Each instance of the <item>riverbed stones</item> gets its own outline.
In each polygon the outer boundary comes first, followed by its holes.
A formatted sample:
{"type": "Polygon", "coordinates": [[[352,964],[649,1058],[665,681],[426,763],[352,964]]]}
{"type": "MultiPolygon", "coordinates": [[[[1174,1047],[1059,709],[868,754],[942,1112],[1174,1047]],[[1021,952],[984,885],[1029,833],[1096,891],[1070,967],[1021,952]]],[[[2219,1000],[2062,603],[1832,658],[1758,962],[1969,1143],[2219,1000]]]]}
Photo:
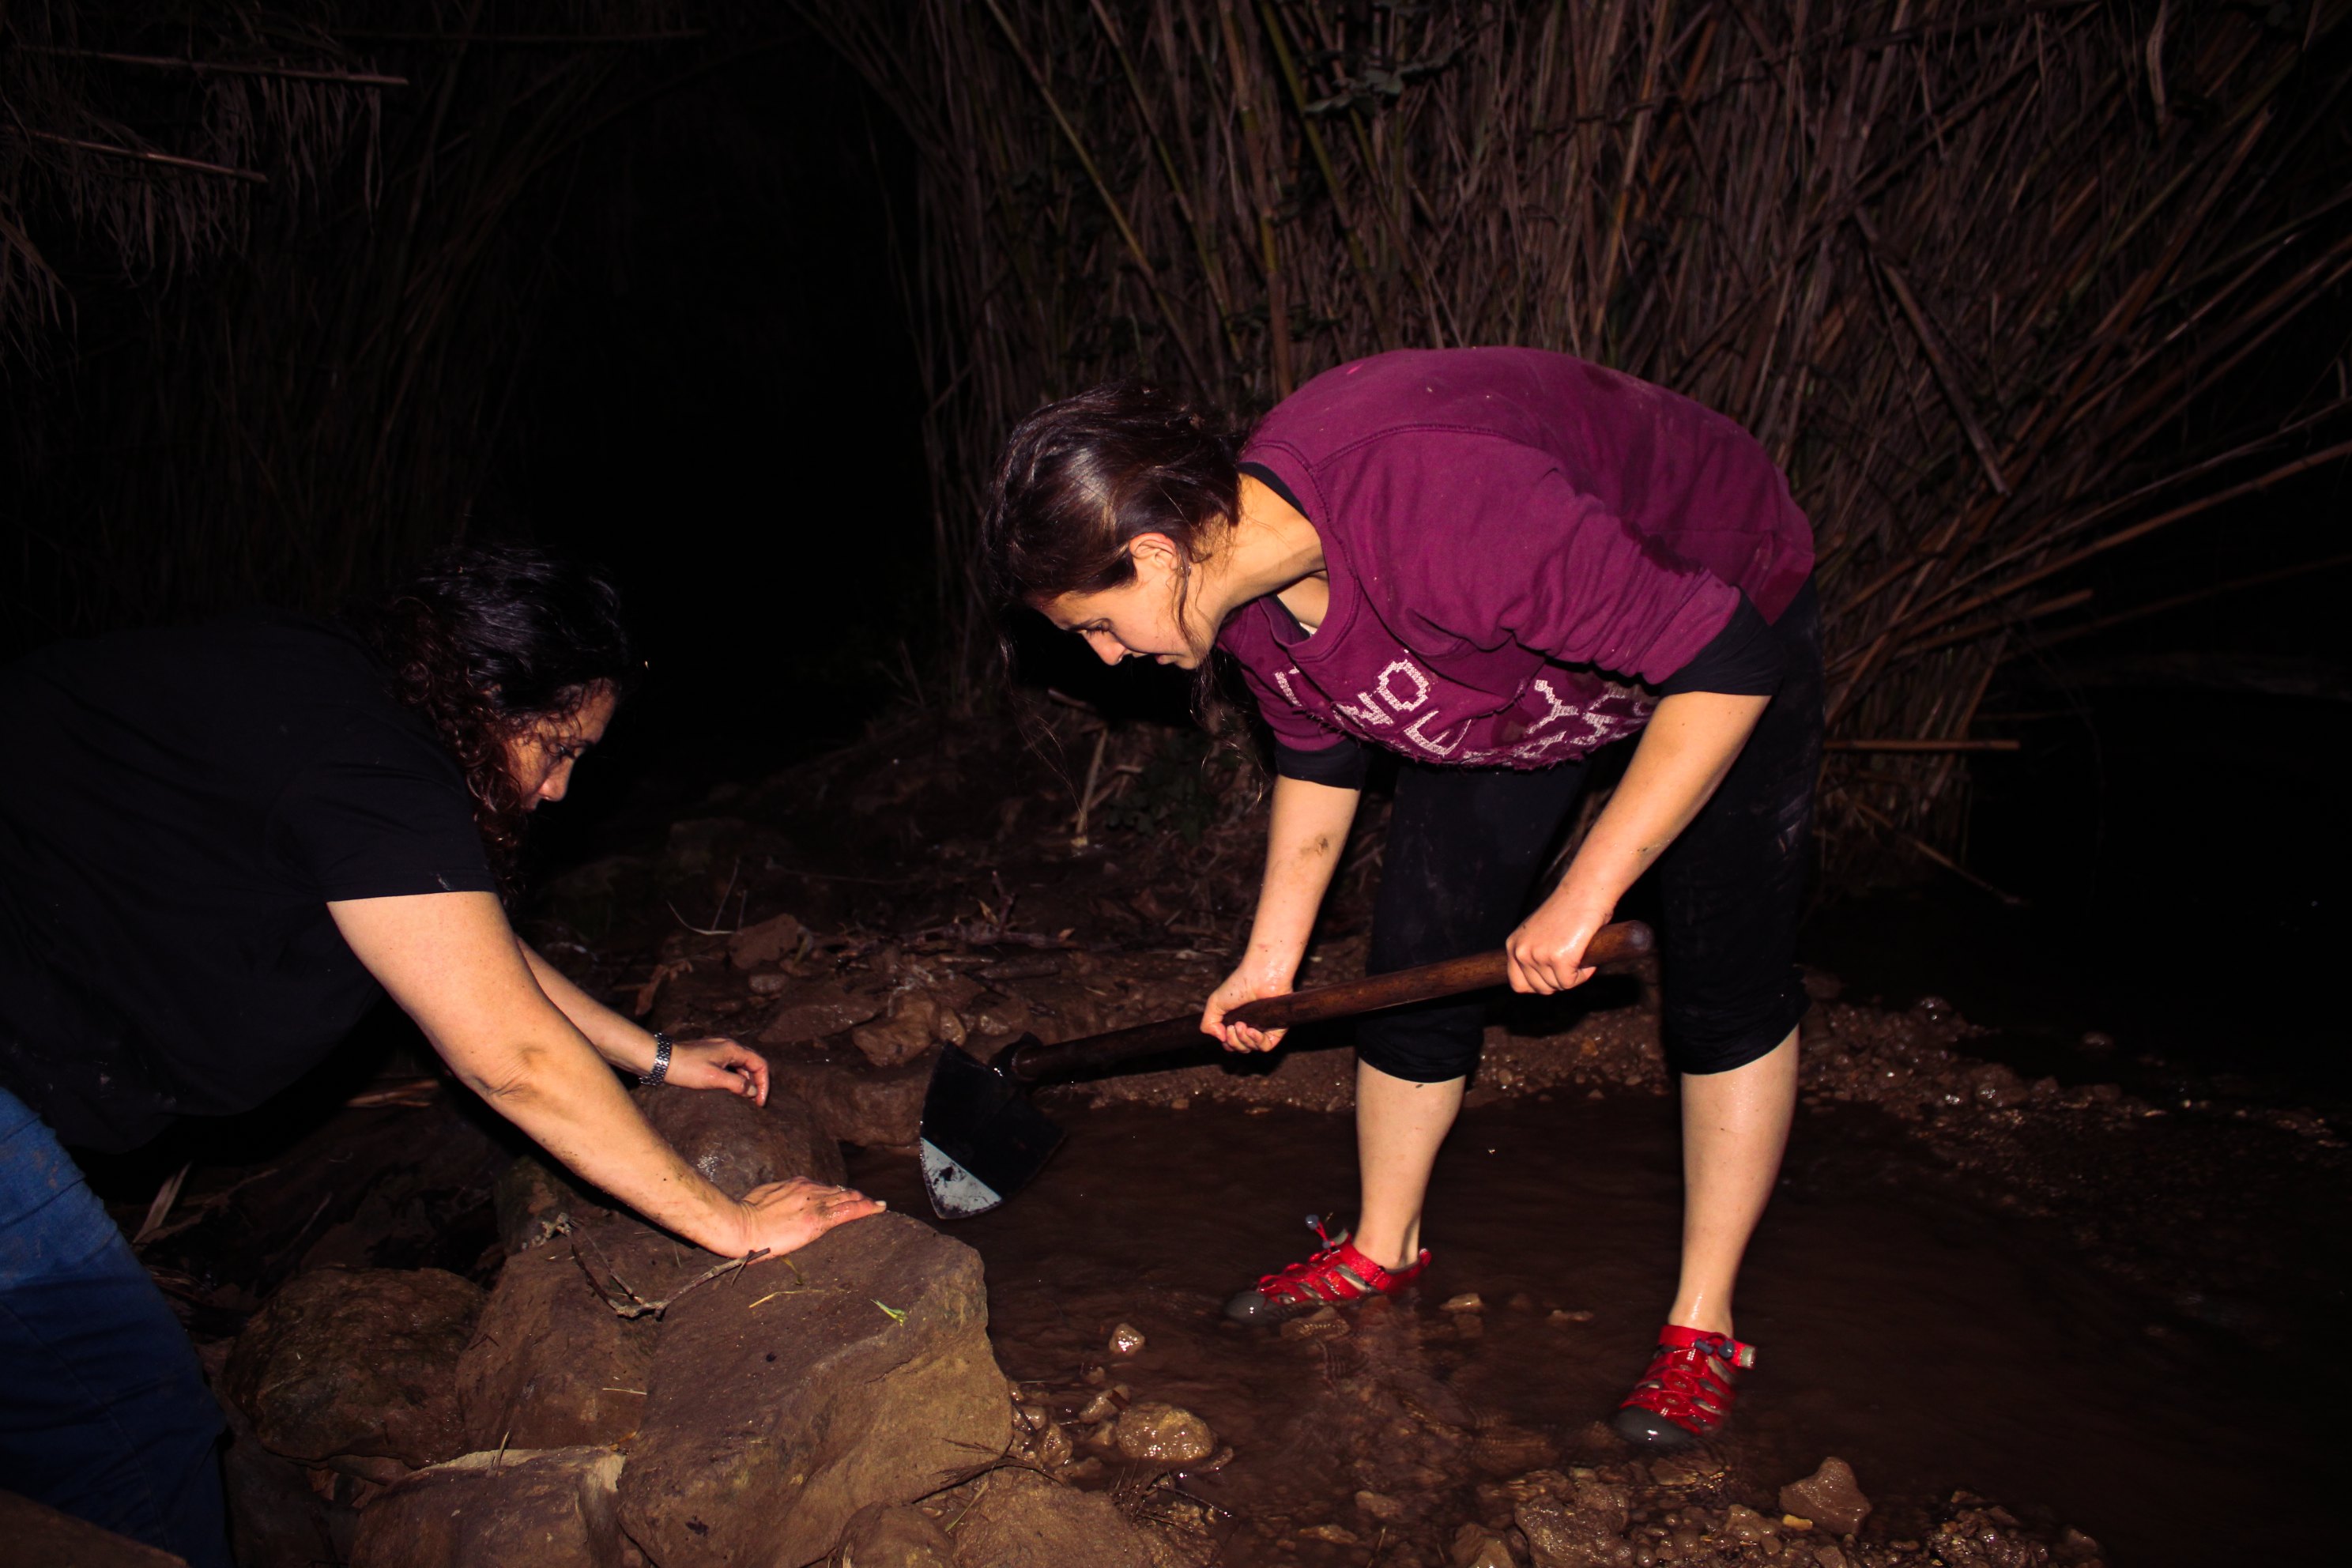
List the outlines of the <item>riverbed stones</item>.
{"type": "MultiPolygon", "coordinates": [[[[457,1384],[466,1439],[472,1448],[555,1448],[618,1443],[635,1432],[644,1403],[657,1324],[650,1313],[630,1319],[615,1312],[583,1268],[579,1241],[561,1236],[508,1260],[459,1363],[457,1384]]],[[[614,1246],[597,1248],[609,1265],[614,1246]]],[[[595,1233],[613,1240],[610,1226],[595,1233]]]]}
{"type": "Polygon", "coordinates": [[[1807,1520],[1835,1536],[1855,1533],[1873,1508],[1871,1502],[1862,1491],[1853,1468],[1843,1459],[1830,1456],[1811,1475],[1780,1488],[1779,1501],[1784,1513],[1807,1520]]]}
{"type": "Polygon", "coordinates": [[[320,1270],[296,1278],[262,1306],[236,1342],[225,1372],[227,1393],[251,1418],[261,1443],[275,1452],[315,1465],[343,1456],[393,1459],[412,1469],[447,1459],[466,1451],[457,1393],[457,1366],[485,1304],[484,1291],[457,1275],[431,1268],[415,1270],[320,1270]]]}
{"type": "Polygon", "coordinates": [[[938,1522],[913,1506],[869,1504],[853,1516],[828,1563],[829,1568],[958,1568],[954,1544],[938,1522]]]}
{"type": "Polygon", "coordinates": [[[839,1226],[785,1259],[765,1259],[679,1298],[665,1318],[644,1414],[620,1487],[621,1516],[626,1531],[655,1563],[795,1568],[825,1556],[854,1513],[869,1503],[908,1503],[1002,1456],[1011,1434],[1004,1383],[985,1339],[985,1296],[978,1255],[908,1217],[885,1214],[839,1226]]]}
{"type": "Polygon", "coordinates": [[[1528,1541],[1535,1568],[1632,1568],[1635,1551],[1623,1534],[1630,1519],[1630,1494],[1623,1489],[1585,1475],[1572,1480],[1554,1470],[1537,1470],[1507,1484],[1507,1489],[1513,1501],[1513,1520],[1528,1541]]]}
{"type": "Polygon", "coordinates": [[[1206,1460],[1217,1448],[1216,1437],[1205,1421],[1188,1410],[1164,1403],[1143,1400],[1128,1406],[1110,1427],[1111,1439],[1121,1457],[1169,1468],[1206,1460]]]}
{"type": "Polygon", "coordinates": [[[954,1531],[958,1568],[1159,1568],[1162,1554],[1151,1535],[1127,1519],[1107,1494],[1078,1490],[1023,1468],[997,1469],[971,1486],[971,1500],[954,1531]]]}
{"type": "Polygon", "coordinates": [[[740,1198],[755,1186],[803,1176],[833,1185],[845,1182],[845,1171],[836,1142],[824,1131],[815,1114],[791,1093],[775,1093],[773,1084],[765,1107],[736,1093],[665,1086],[637,1089],[633,1097],[649,1124],[695,1169],[730,1197],[740,1198]]]}
{"type": "Polygon", "coordinates": [[[607,1447],[574,1447],[555,1449],[478,1452],[419,1471],[381,1495],[363,1511],[349,1568],[623,1568],[627,1551],[615,1521],[615,1485],[624,1469],[624,1457],[607,1447]]]}
{"type": "Polygon", "coordinates": [[[761,1045],[777,1046],[804,1044],[848,1030],[878,1016],[882,1003],[876,997],[850,993],[836,984],[823,981],[785,990],[757,1038],[761,1045]]]}
{"type": "Polygon", "coordinates": [[[772,1061],[771,1066],[772,1097],[786,1091],[810,1107],[827,1135],[842,1142],[861,1146],[911,1150],[919,1137],[921,1110],[934,1059],[929,1052],[896,1067],[878,1068],[865,1061],[772,1061]]]}

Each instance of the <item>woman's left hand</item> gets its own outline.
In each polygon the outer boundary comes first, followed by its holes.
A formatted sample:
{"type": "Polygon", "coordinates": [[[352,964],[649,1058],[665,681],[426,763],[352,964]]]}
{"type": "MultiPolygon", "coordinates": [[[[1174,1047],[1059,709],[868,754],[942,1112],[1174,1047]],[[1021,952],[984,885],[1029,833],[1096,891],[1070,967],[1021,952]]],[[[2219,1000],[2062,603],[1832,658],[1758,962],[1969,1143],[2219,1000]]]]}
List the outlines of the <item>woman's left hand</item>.
{"type": "Polygon", "coordinates": [[[688,1088],[721,1090],[740,1094],[763,1107],[769,1089],[769,1069],[763,1058],[730,1037],[715,1037],[675,1043],[666,1083],[688,1088]]]}
{"type": "Polygon", "coordinates": [[[1516,992],[1549,994],[1579,985],[1591,978],[1596,969],[1582,964],[1583,952],[1595,933],[1607,923],[1614,909],[1594,909],[1569,901],[1556,893],[1528,918],[1507,940],[1506,950],[1510,985],[1516,992]]]}

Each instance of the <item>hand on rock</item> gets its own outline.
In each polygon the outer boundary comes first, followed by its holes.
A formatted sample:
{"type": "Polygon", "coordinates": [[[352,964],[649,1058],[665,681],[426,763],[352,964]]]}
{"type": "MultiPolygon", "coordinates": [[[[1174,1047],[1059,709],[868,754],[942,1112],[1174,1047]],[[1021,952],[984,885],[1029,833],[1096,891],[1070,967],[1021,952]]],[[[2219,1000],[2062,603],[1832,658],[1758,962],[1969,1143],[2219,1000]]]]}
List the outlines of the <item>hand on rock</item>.
{"type": "Polygon", "coordinates": [[[750,1190],[740,1201],[744,1226],[743,1252],[763,1250],[777,1256],[793,1252],[839,1225],[885,1211],[887,1205],[850,1188],[823,1184],[803,1176],[784,1182],[767,1184],[750,1190]]]}
{"type": "Polygon", "coordinates": [[[675,1043],[666,1083],[686,1088],[723,1090],[741,1095],[764,1107],[769,1089],[769,1072],[765,1058],[730,1037],[717,1037],[675,1043]]]}

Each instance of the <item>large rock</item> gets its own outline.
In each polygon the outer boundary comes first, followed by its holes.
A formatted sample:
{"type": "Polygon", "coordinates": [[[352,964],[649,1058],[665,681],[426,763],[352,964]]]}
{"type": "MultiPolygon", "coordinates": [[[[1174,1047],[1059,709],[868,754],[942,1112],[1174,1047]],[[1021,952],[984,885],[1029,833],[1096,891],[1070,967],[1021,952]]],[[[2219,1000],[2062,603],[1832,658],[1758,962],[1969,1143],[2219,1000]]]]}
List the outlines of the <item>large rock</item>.
{"type": "Polygon", "coordinates": [[[187,1568],[184,1558],[136,1542],[14,1492],[0,1491],[0,1562],[47,1568],[187,1568]]]}
{"type": "Polygon", "coordinates": [[[1785,1513],[1810,1520],[1832,1534],[1843,1536],[1857,1531],[1874,1506],[1860,1489],[1854,1472],[1845,1460],[1831,1456],[1811,1475],[1781,1488],[1779,1500],[1785,1513]]]}
{"type": "Polygon", "coordinates": [[[651,1313],[624,1318],[609,1303],[613,1279],[639,1276],[633,1289],[654,1291],[646,1300],[664,1300],[662,1286],[685,1270],[661,1256],[667,1248],[708,1267],[709,1256],[629,1221],[619,1221],[546,1243],[508,1260],[459,1363],[457,1383],[467,1445],[473,1449],[554,1448],[618,1443],[635,1431],[642,1411],[657,1324],[651,1313]],[[593,1283],[584,1264],[600,1270],[593,1283]]]}
{"type": "Polygon", "coordinates": [[[692,1167],[730,1196],[739,1198],[755,1186],[803,1175],[835,1185],[846,1180],[839,1147],[807,1105],[772,1083],[767,1105],[762,1107],[742,1096],[728,1092],[665,1086],[636,1090],[634,1099],[647,1121],[692,1167]]]}
{"type": "Polygon", "coordinates": [[[962,1568],[1154,1568],[1162,1557],[1150,1535],[1122,1515],[1108,1495],[1078,1490],[1026,1469],[1007,1468],[991,1473],[969,1489],[974,1496],[955,1528],[956,1563],[962,1568]]]}
{"type": "Polygon", "coordinates": [[[911,1148],[919,1139],[922,1107],[936,1058],[928,1054],[893,1068],[877,1068],[864,1062],[771,1062],[772,1095],[787,1090],[810,1107],[828,1135],[843,1142],[866,1147],[911,1148]]]}
{"type": "Polygon", "coordinates": [[[852,1518],[829,1561],[829,1568],[958,1568],[952,1542],[938,1523],[916,1508],[901,1505],[869,1504],[852,1518]]]}
{"type": "Polygon", "coordinates": [[[667,1313],[648,1386],[649,1398],[620,1489],[623,1525],[651,1560],[663,1564],[798,1568],[828,1553],[852,1516],[870,1503],[905,1504],[1001,1456],[1009,1441],[1010,1406],[985,1336],[985,1298],[980,1259],[970,1248],[900,1215],[883,1215],[839,1226],[788,1258],[766,1259],[684,1295],[667,1313]]]}
{"type": "Polygon", "coordinates": [[[349,1568],[622,1568],[625,1548],[615,1521],[615,1485],[624,1469],[623,1456],[607,1447],[576,1447],[540,1451],[476,1452],[418,1472],[375,1499],[363,1513],[349,1568]]]}
{"type": "Polygon", "coordinates": [[[251,1320],[229,1356],[226,1379],[228,1394],[248,1415],[262,1443],[273,1451],[314,1464],[341,1456],[389,1458],[416,1468],[465,1452],[457,1394],[457,1368],[484,1304],[484,1292],[468,1281],[442,1270],[329,1270],[302,1275],[279,1290],[251,1320]]]}
{"type": "Polygon", "coordinates": [[[1630,1496],[1626,1489],[1586,1476],[1571,1481],[1554,1471],[1538,1470],[1507,1485],[1514,1500],[1514,1520],[1528,1542],[1536,1568],[1633,1568],[1636,1552],[1623,1534],[1630,1519],[1630,1496]]]}
{"type": "Polygon", "coordinates": [[[510,1257],[531,1249],[584,1222],[606,1217],[613,1212],[572,1175],[535,1154],[527,1153],[513,1160],[496,1179],[491,1191],[502,1249],[510,1257]]]}

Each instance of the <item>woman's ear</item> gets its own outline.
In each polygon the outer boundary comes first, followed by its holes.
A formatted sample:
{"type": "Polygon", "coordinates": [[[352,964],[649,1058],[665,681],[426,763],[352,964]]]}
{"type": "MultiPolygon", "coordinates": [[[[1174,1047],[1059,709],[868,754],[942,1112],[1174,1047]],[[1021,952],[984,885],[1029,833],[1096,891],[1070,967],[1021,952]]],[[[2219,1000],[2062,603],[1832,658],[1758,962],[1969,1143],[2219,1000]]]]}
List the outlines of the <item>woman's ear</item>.
{"type": "Polygon", "coordinates": [[[1186,562],[1184,552],[1172,539],[1162,533],[1148,531],[1139,534],[1129,542],[1128,552],[1139,572],[1178,573],[1186,562]]]}

